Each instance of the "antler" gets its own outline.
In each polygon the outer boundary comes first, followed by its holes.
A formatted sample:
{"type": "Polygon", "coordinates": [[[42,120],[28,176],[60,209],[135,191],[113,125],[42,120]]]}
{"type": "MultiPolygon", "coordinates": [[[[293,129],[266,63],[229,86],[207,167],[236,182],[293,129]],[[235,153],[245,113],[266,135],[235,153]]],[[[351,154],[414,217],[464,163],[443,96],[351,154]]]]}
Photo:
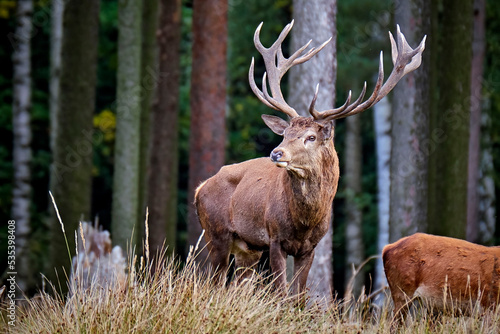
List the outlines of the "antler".
{"type": "Polygon", "coordinates": [[[262,83],[262,91],[257,87],[254,77],[254,59],[252,59],[249,71],[249,77],[250,87],[259,100],[269,107],[282,112],[293,118],[299,116],[295,109],[288,105],[284,99],[283,95],[280,88],[280,81],[283,76],[292,66],[303,63],[311,58],[322,49],[324,48],[331,38],[317,48],[312,48],[303,55],[301,55],[311,42],[311,40],[299,49],[288,58],[284,57],[282,52],[281,45],[293,26],[294,20],[286,25],[275,42],[269,48],[265,48],[260,41],[260,33],[263,23],[260,23],[255,32],[254,37],[254,42],[255,46],[264,59],[266,70],[263,76],[262,83]],[[268,79],[271,92],[271,97],[268,92],[266,80],[268,79]]]}
{"type": "Polygon", "coordinates": [[[391,42],[393,69],[386,82],[382,85],[384,79],[383,60],[383,52],[380,53],[379,72],[377,81],[373,93],[365,102],[361,103],[366,92],[366,81],[359,97],[350,105],[351,95],[351,91],[349,91],[348,97],[344,105],[338,108],[319,112],[314,108],[318,92],[318,85],[316,91],[310,106],[309,111],[315,120],[324,121],[339,119],[359,113],[371,107],[379,101],[389,93],[403,76],[419,67],[421,63],[422,53],[425,48],[426,35],[422,40],[420,44],[416,49],[412,49],[407,42],[404,35],[400,31],[399,25],[397,25],[397,45],[391,33],[389,32],[391,42]]]}

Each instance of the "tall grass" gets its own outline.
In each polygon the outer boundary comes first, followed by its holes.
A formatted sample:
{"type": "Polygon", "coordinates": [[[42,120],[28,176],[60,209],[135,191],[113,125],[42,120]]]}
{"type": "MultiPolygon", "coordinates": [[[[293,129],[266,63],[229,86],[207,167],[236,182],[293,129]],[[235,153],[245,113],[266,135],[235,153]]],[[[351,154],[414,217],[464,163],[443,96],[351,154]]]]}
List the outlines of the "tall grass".
{"type": "MultiPolygon", "coordinates": [[[[8,327],[3,313],[0,322],[0,332],[9,331],[13,333],[254,333],[262,334],[271,333],[389,333],[392,314],[389,295],[383,307],[372,305],[362,297],[356,302],[343,302],[338,300],[325,307],[325,303],[310,301],[302,308],[296,297],[286,296],[274,290],[265,277],[255,274],[249,279],[239,284],[231,284],[226,287],[216,283],[214,277],[199,268],[195,259],[196,248],[191,250],[185,264],[175,259],[158,260],[159,266],[150,264],[146,232],[145,258],[130,257],[127,284],[112,284],[105,288],[101,285],[95,284],[86,289],[73,287],[69,296],[62,296],[53,284],[49,284],[50,293],[43,291],[35,298],[28,299],[17,310],[16,327],[8,327]]],[[[456,316],[457,312],[434,315],[425,308],[416,308],[408,317],[404,325],[398,328],[398,333],[500,333],[500,313],[498,309],[481,313],[476,307],[471,316],[456,316]]]]}
{"type": "MultiPolygon", "coordinates": [[[[213,283],[214,279],[199,269],[191,256],[183,267],[177,260],[167,260],[163,266],[153,271],[146,267],[136,272],[135,283],[122,290],[106,291],[100,288],[91,288],[86,291],[77,291],[65,300],[58,294],[53,295],[43,292],[35,299],[28,300],[25,306],[18,309],[17,327],[10,329],[16,333],[260,333],[389,333],[391,319],[390,306],[385,305],[374,313],[368,304],[359,302],[348,308],[340,302],[335,302],[326,309],[318,304],[311,303],[305,308],[297,307],[297,300],[292,297],[284,297],[276,292],[257,275],[239,285],[232,284],[226,288],[213,283]]],[[[399,333],[498,333],[500,328],[500,317],[497,311],[482,313],[477,312],[470,317],[441,314],[437,316],[430,315],[425,308],[417,309],[400,329],[399,333]]]]}

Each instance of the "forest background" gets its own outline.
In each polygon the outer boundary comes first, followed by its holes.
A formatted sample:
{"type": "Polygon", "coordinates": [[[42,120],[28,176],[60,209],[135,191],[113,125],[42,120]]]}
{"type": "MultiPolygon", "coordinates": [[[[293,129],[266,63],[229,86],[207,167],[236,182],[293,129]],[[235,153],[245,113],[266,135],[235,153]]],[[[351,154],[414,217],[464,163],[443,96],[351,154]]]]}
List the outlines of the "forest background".
{"type": "MultiPolygon", "coordinates": [[[[224,136],[225,164],[267,155],[282,139],[271,133],[262,122],[260,116],[271,111],[259,102],[249,89],[247,75],[251,57],[260,58],[253,45],[253,32],[260,22],[264,22],[261,38],[265,45],[270,45],[285,25],[291,21],[294,8],[291,0],[268,1],[260,0],[229,0],[227,4],[227,84],[222,117],[226,130],[218,128],[224,136]]],[[[54,238],[53,208],[48,193],[51,188],[51,165],[54,159],[51,147],[54,134],[50,108],[52,54],[50,50],[54,36],[51,0],[33,1],[32,19],[33,29],[30,37],[32,94],[30,117],[32,158],[30,162],[29,231],[26,259],[30,269],[27,287],[32,293],[42,285],[41,273],[50,274],[56,264],[51,257],[51,244],[60,243],[65,251],[66,245],[54,238]]],[[[113,179],[116,160],[115,140],[117,136],[117,89],[119,79],[119,1],[102,0],[98,6],[98,37],[93,128],[87,140],[92,143],[90,172],[91,178],[90,214],[80,213],[87,222],[97,220],[103,228],[111,231],[112,238],[120,233],[113,223],[112,202],[116,201],[117,191],[113,179]]],[[[480,195],[475,242],[491,245],[500,245],[500,221],[497,214],[500,179],[495,171],[500,164],[500,91],[499,36],[500,3],[490,0],[485,2],[484,69],[481,79],[481,103],[480,154],[478,191],[480,195]]],[[[179,5],[178,84],[178,107],[172,128],[177,137],[172,147],[165,147],[165,154],[175,151],[171,159],[177,167],[168,175],[174,176],[175,198],[163,204],[168,215],[160,225],[164,227],[169,253],[184,259],[190,245],[200,234],[189,235],[189,218],[192,199],[189,190],[190,149],[192,97],[193,39],[193,1],[170,1],[179,5]]],[[[337,1],[337,80],[337,101],[344,101],[349,89],[354,89],[354,96],[364,80],[370,81],[377,70],[379,50],[384,49],[386,68],[390,69],[388,31],[395,32],[394,16],[396,5],[390,1],[359,1],[337,1]]],[[[361,114],[359,125],[360,154],[356,158],[361,168],[359,183],[362,190],[353,190],[346,186],[346,178],[340,178],[339,191],[334,202],[333,243],[334,289],[343,296],[348,261],[346,257],[346,229],[351,219],[352,205],[361,213],[362,241],[359,245],[363,258],[379,253],[380,226],[376,139],[373,110],[361,114]]],[[[13,52],[19,40],[15,38],[16,24],[16,1],[1,0],[0,5],[0,112],[0,254],[7,254],[8,221],[13,219],[12,207],[15,190],[14,174],[18,167],[13,161],[14,140],[13,115],[13,52]]],[[[345,168],[349,130],[343,120],[336,123],[335,141],[341,164],[341,176],[345,168]]],[[[163,80],[162,73],[154,56],[150,67],[143,67],[142,77],[138,77],[143,84],[163,80]]],[[[137,249],[140,253],[144,217],[143,204],[138,210],[135,228],[137,249]]],[[[375,261],[367,264],[362,282],[369,286],[375,274],[375,261]]],[[[83,154],[75,146],[72,152],[64,152],[76,165],[83,154]]],[[[131,239],[130,230],[123,228],[125,235],[115,238],[124,248],[131,239]]],[[[3,280],[7,271],[7,257],[2,255],[0,259],[0,272],[3,280]]],[[[442,2],[438,2],[435,15],[440,20],[447,7],[442,2]]],[[[142,37],[142,50],[156,50],[154,38],[151,46],[147,46],[148,38],[142,37]]],[[[435,233],[467,238],[466,228],[461,235],[444,230],[435,233]]],[[[62,194],[55,202],[78,201],[62,194]]],[[[146,25],[157,20],[148,20],[144,11],[143,30],[146,25]]],[[[436,232],[431,229],[414,227],[427,232],[436,232]]],[[[156,1],[144,1],[144,9],[150,4],[156,1]]],[[[63,214],[63,222],[71,224],[63,214]]],[[[140,158],[145,163],[149,158],[140,158]]]]}

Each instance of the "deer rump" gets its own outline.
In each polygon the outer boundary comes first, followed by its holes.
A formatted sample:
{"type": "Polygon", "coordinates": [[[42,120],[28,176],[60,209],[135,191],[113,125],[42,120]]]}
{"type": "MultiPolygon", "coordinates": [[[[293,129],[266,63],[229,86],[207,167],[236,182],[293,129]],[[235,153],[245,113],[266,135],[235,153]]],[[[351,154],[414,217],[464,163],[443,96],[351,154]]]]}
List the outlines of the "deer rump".
{"type": "Polygon", "coordinates": [[[385,247],[382,253],[385,272],[394,303],[394,308],[397,313],[402,312],[404,317],[409,305],[408,301],[415,297],[421,297],[432,306],[442,310],[447,309],[454,311],[470,311],[470,306],[475,307],[478,302],[483,309],[496,305],[500,296],[500,268],[498,258],[500,254],[500,248],[482,246],[458,239],[431,235],[422,233],[417,233],[411,236],[403,238],[396,242],[385,247]]]}

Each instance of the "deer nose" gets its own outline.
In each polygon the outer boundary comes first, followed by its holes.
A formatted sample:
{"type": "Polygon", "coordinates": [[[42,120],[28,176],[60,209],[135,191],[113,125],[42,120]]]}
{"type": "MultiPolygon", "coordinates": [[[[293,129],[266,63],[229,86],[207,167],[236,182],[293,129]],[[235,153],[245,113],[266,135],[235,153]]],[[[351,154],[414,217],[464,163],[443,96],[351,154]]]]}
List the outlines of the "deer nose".
{"type": "Polygon", "coordinates": [[[283,154],[283,151],[281,150],[273,150],[270,157],[273,162],[277,162],[278,161],[282,158],[283,154]]]}

